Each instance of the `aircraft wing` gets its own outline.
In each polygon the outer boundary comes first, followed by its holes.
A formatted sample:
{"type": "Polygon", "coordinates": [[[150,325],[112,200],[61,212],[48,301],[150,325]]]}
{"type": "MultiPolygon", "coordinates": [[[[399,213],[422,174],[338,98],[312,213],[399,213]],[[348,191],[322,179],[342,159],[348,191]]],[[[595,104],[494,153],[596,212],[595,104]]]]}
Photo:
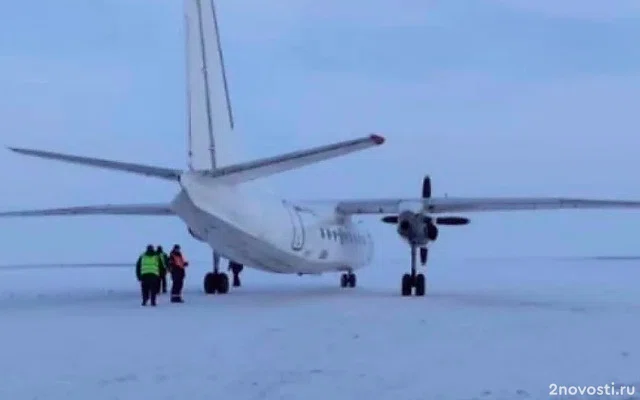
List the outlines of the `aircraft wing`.
{"type": "Polygon", "coordinates": [[[427,199],[416,198],[412,199],[379,199],[341,200],[337,202],[336,208],[338,212],[345,214],[391,214],[398,213],[406,209],[415,210],[422,210],[427,213],[471,212],[539,210],[578,209],[640,209],[640,201],[567,198],[538,197],[524,198],[510,198],[506,197],[486,198],[470,198],[432,197],[427,199]]]}
{"type": "Polygon", "coordinates": [[[42,216],[68,216],[73,215],[77,216],[86,215],[137,215],[144,216],[175,215],[171,209],[169,204],[126,204],[118,205],[108,204],[106,205],[81,206],[61,208],[57,208],[34,210],[25,210],[0,212],[0,217],[19,217],[42,216]]]}

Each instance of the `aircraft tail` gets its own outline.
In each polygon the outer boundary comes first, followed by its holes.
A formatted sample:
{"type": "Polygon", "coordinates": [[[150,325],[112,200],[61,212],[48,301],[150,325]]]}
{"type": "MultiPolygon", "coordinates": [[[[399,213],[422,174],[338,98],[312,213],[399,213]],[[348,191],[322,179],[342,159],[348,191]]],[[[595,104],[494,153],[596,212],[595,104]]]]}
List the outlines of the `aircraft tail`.
{"type": "Polygon", "coordinates": [[[238,151],[233,132],[234,124],[223,57],[215,8],[213,0],[184,0],[184,6],[186,47],[187,97],[188,165],[190,170],[211,170],[233,164],[238,162],[238,151]]]}

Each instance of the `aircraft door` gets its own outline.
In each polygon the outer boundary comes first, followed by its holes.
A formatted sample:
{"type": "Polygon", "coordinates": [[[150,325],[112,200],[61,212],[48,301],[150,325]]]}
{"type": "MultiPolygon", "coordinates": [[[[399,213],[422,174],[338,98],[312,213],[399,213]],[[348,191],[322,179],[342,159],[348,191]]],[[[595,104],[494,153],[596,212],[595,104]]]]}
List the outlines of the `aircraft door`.
{"type": "Polygon", "coordinates": [[[289,213],[292,225],[293,231],[293,235],[292,239],[291,248],[295,251],[299,251],[303,248],[305,241],[305,235],[304,226],[300,212],[294,205],[286,204],[285,208],[286,207],[289,213]]]}

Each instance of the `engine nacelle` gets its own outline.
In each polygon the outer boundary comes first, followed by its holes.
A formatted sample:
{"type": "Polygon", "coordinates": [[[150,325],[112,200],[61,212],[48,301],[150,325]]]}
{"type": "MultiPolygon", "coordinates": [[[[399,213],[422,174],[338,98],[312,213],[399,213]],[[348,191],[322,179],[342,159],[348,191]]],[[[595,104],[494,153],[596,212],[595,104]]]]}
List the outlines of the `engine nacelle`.
{"type": "Polygon", "coordinates": [[[194,232],[191,228],[188,228],[188,233],[194,238],[199,241],[204,242],[206,241],[203,237],[194,232]]]}
{"type": "Polygon", "coordinates": [[[412,244],[420,246],[425,245],[430,241],[434,241],[437,239],[439,231],[437,227],[430,218],[421,213],[415,213],[411,211],[403,211],[398,215],[397,228],[398,234],[412,244]]]}
{"type": "Polygon", "coordinates": [[[438,227],[430,220],[429,221],[425,223],[425,227],[424,232],[429,241],[436,241],[438,237],[439,231],[438,227]]]}

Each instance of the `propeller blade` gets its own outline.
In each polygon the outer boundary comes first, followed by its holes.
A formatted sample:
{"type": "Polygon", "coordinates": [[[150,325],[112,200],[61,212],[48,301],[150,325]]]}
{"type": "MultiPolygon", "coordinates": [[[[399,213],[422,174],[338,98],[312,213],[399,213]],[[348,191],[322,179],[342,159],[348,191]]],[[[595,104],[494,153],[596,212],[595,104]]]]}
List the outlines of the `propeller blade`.
{"type": "Polygon", "coordinates": [[[423,180],[422,191],[422,198],[430,198],[431,196],[431,180],[429,175],[425,176],[423,180]]]}
{"type": "Polygon", "coordinates": [[[399,219],[400,218],[396,215],[392,215],[390,216],[386,216],[381,219],[383,221],[381,222],[392,224],[397,224],[399,219]]]}
{"type": "Polygon", "coordinates": [[[470,219],[463,217],[451,216],[449,217],[440,217],[436,218],[436,223],[440,225],[466,225],[470,223],[470,219]]]}

